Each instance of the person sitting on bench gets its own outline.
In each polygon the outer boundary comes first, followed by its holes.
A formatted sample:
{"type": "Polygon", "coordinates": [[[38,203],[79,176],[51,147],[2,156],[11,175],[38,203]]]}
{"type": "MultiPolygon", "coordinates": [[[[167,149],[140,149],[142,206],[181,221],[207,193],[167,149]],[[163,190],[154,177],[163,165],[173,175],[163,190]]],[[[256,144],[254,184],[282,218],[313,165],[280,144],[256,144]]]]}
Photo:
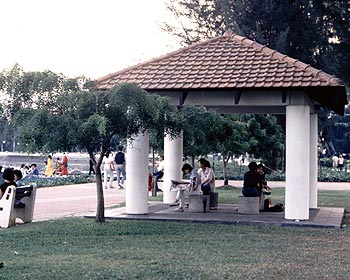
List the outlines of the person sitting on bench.
{"type": "Polygon", "coordinates": [[[198,161],[199,165],[198,175],[199,174],[201,178],[201,190],[203,194],[204,195],[208,195],[212,192],[214,191],[215,185],[215,177],[213,169],[210,168],[210,164],[209,161],[204,158],[200,158],[198,161]]]}
{"type": "Polygon", "coordinates": [[[257,172],[259,176],[260,180],[259,185],[260,188],[262,193],[266,195],[270,195],[271,193],[270,188],[267,184],[267,182],[265,176],[265,166],[261,163],[257,165],[257,172]]]}
{"type": "Polygon", "coordinates": [[[250,162],[248,166],[249,170],[244,175],[243,185],[242,192],[243,196],[248,197],[259,197],[261,193],[261,191],[259,187],[260,178],[258,173],[257,172],[257,163],[255,162],[250,162]]]}
{"type": "Polygon", "coordinates": [[[159,157],[159,161],[156,165],[157,169],[157,172],[153,173],[152,187],[153,185],[157,191],[159,191],[158,186],[158,182],[164,175],[164,156],[160,155],[159,157]]]}
{"type": "Polygon", "coordinates": [[[6,168],[3,173],[2,176],[3,180],[4,178],[4,184],[3,182],[0,186],[0,199],[1,199],[5,192],[8,186],[13,186],[17,187],[16,183],[14,181],[14,171],[10,168],[6,168]]]}
{"type": "Polygon", "coordinates": [[[171,206],[175,206],[179,205],[180,206],[175,209],[175,211],[183,212],[184,210],[184,194],[185,190],[187,190],[193,194],[199,194],[199,188],[201,180],[199,175],[193,168],[190,164],[186,163],[185,163],[182,168],[182,172],[185,174],[190,174],[190,185],[189,189],[182,189],[177,191],[177,193],[176,198],[174,202],[169,205],[171,206]]]}

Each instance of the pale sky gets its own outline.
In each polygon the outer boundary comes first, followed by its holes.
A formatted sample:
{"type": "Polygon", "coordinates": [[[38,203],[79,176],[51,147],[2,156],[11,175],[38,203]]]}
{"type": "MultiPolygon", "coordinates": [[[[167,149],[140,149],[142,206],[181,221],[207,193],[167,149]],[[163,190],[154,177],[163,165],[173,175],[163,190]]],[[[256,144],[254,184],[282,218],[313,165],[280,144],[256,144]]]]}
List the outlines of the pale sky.
{"type": "Polygon", "coordinates": [[[159,25],[173,17],[166,9],[165,0],[0,0],[0,24],[1,28],[0,59],[0,71],[11,68],[16,62],[27,71],[37,71],[50,70],[56,73],[62,73],[69,77],[75,77],[81,75],[91,78],[98,78],[144,61],[163,55],[180,48],[174,38],[160,29],[159,25]]]}

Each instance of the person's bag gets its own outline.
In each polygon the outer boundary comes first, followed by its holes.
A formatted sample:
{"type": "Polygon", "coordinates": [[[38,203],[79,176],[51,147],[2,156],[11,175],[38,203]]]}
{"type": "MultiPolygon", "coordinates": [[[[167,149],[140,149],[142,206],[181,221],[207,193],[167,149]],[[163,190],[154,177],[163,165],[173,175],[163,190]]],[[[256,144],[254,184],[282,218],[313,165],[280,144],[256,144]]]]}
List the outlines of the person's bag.
{"type": "Polygon", "coordinates": [[[281,203],[276,203],[276,204],[268,209],[269,212],[283,212],[284,210],[284,205],[281,203]]]}
{"type": "Polygon", "coordinates": [[[115,171],[115,165],[112,163],[110,163],[110,169],[111,171],[115,171]]]}

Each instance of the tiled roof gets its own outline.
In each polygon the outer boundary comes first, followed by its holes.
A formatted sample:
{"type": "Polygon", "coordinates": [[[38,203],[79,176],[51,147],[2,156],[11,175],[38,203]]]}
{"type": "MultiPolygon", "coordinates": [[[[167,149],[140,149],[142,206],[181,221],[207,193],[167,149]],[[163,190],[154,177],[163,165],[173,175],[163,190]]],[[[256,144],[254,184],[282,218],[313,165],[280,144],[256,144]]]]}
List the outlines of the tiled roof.
{"type": "Polygon", "coordinates": [[[158,58],[128,68],[101,78],[96,81],[99,89],[108,89],[122,82],[135,82],[145,90],[208,89],[214,89],[234,88],[239,89],[262,88],[321,87],[343,87],[342,81],[322,71],[316,69],[298,60],[289,57],[251,40],[234,34],[230,31],[222,35],[201,43],[192,45],[158,58]]]}

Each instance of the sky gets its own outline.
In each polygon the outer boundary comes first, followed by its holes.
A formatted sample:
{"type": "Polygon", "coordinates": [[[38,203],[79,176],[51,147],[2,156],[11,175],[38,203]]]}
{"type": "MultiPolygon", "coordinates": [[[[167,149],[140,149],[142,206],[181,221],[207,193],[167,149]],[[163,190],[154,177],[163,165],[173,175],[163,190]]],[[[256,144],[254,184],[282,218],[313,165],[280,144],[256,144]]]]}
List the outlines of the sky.
{"type": "Polygon", "coordinates": [[[82,75],[94,79],[116,72],[125,68],[166,54],[180,48],[180,46],[172,36],[159,28],[162,23],[169,20],[173,17],[166,9],[165,0],[0,0],[0,24],[1,28],[0,55],[0,71],[12,68],[16,62],[26,71],[39,71],[50,70],[56,73],[62,73],[68,77],[76,77],[82,75]]]}

